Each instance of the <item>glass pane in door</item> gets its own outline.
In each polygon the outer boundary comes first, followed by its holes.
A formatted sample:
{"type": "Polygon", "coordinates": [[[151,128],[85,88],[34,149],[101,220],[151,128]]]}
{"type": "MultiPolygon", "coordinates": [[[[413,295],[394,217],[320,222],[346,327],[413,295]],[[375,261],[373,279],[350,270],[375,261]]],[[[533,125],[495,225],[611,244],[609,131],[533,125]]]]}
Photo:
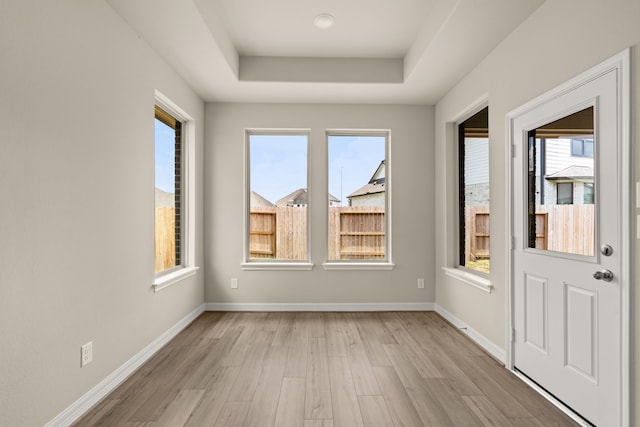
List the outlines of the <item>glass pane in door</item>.
{"type": "Polygon", "coordinates": [[[595,204],[597,200],[594,169],[597,153],[594,135],[594,108],[590,107],[530,131],[528,137],[528,247],[564,253],[591,256],[595,254],[595,204]]]}

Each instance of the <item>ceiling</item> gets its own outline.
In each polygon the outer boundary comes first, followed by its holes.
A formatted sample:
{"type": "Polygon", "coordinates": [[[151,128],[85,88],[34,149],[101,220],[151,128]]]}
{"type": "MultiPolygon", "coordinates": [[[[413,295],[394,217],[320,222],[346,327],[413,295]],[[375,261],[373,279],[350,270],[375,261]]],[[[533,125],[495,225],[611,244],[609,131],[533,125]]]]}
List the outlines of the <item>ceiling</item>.
{"type": "Polygon", "coordinates": [[[106,0],[123,19],[182,76],[206,102],[269,102],[434,104],[539,6],[545,0],[135,0],[106,0]],[[335,17],[333,28],[320,29],[313,25],[314,17],[323,12],[335,17]]]}
{"type": "Polygon", "coordinates": [[[241,56],[372,58],[403,58],[417,37],[427,15],[433,7],[434,0],[314,0],[310,1],[290,0],[261,1],[257,0],[209,0],[223,25],[232,43],[241,56]],[[314,17],[322,13],[329,13],[336,19],[334,27],[324,30],[316,28],[313,24],[314,17]]]}

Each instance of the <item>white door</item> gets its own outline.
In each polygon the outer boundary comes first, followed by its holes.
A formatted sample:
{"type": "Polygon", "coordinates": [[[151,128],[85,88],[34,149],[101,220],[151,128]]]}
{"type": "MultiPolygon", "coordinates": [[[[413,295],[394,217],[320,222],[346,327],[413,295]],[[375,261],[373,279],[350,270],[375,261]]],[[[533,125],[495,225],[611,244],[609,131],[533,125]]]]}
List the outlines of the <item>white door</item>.
{"type": "Polygon", "coordinates": [[[510,115],[510,135],[513,146],[512,167],[512,228],[514,241],[512,253],[512,324],[513,328],[511,365],[591,423],[598,426],[620,426],[623,421],[623,351],[623,298],[621,278],[625,248],[623,232],[623,201],[621,164],[631,153],[621,153],[626,145],[621,143],[619,69],[613,68],[510,115]]]}

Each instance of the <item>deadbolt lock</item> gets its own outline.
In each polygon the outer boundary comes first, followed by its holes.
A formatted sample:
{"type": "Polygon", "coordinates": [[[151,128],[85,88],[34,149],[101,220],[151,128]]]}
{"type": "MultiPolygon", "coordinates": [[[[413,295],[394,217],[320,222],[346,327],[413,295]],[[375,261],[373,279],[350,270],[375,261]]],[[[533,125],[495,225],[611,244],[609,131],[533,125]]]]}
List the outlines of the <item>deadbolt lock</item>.
{"type": "Polygon", "coordinates": [[[613,252],[613,248],[609,245],[607,244],[603,244],[600,249],[602,254],[605,256],[611,256],[613,252]]]}

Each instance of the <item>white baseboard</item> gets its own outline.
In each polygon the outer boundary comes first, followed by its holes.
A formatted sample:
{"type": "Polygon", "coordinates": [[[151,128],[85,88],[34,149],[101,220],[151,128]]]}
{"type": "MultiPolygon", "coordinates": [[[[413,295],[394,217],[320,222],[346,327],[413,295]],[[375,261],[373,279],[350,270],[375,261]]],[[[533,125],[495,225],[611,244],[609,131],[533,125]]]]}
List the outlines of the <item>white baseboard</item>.
{"type": "Polygon", "coordinates": [[[190,313],[161,335],[95,386],[57,416],[46,424],[45,427],[64,427],[68,426],[77,420],[102,399],[114,390],[159,350],[201,314],[205,311],[205,305],[203,304],[190,313]]]}
{"type": "Polygon", "coordinates": [[[435,304],[435,311],[444,318],[456,327],[466,333],[468,336],[496,359],[502,363],[506,363],[506,351],[472,328],[467,325],[461,320],[439,305],[435,304]]]}
{"type": "Polygon", "coordinates": [[[333,311],[337,312],[360,311],[433,311],[436,304],[425,302],[423,303],[206,303],[204,308],[208,311],[333,311]]]}

